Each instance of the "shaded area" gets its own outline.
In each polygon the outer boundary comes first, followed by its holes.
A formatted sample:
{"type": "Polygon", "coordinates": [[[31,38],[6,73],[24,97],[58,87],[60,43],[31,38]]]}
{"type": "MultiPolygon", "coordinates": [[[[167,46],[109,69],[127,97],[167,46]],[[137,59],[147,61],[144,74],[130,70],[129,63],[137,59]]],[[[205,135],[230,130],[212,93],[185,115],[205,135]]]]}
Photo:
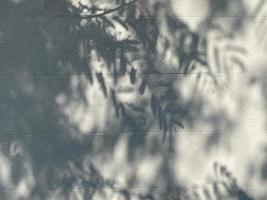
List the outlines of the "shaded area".
{"type": "MultiPolygon", "coordinates": [[[[174,17],[174,13],[169,12],[163,2],[147,5],[150,13],[141,13],[137,3],[108,16],[103,15],[95,18],[83,17],[79,13],[84,11],[86,15],[105,10],[102,6],[104,2],[89,7],[81,4],[77,6],[61,1],[22,1],[5,1],[0,3],[0,49],[0,109],[1,150],[0,155],[1,191],[5,199],[150,199],[174,199],[184,195],[184,183],[176,179],[174,171],[174,158],[179,155],[176,141],[183,129],[194,129],[203,121],[211,125],[211,130],[217,134],[211,134],[205,145],[208,152],[232,134],[223,135],[225,130],[231,132],[234,128],[233,119],[219,109],[211,115],[206,114],[206,93],[202,93],[202,71],[197,71],[200,64],[205,71],[210,69],[206,48],[206,38],[201,31],[192,31],[185,23],[174,17]],[[198,80],[189,99],[184,98],[181,86],[193,73],[198,73],[198,80]],[[165,14],[167,23],[159,18],[160,14],[165,14]],[[200,84],[200,95],[197,89],[200,84]],[[126,34],[127,29],[131,34],[126,34]]],[[[209,190],[219,196],[221,190],[229,196],[239,199],[253,199],[237,186],[230,172],[221,167],[222,180],[215,180],[213,185],[227,185],[222,188],[209,190]]],[[[205,187],[200,193],[206,193],[206,199],[211,199],[205,187]]],[[[216,84],[214,74],[210,73],[209,78],[216,84]]],[[[214,13],[223,6],[215,4],[214,13]]],[[[116,6],[121,5],[125,1],[114,1],[116,6]]],[[[188,198],[201,198],[191,196],[191,190],[188,198]]]]}

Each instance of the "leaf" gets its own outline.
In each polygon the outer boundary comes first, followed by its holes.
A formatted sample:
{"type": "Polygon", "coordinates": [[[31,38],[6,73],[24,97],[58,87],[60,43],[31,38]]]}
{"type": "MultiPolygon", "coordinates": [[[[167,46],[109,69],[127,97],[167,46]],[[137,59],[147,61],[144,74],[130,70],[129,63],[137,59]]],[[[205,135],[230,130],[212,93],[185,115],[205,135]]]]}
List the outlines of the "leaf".
{"type": "MultiPolygon", "coordinates": [[[[170,132],[171,128],[167,126],[169,125],[168,124],[166,114],[163,114],[162,112],[162,121],[163,135],[163,141],[165,141],[167,135],[168,129],[170,132]]],[[[171,137],[171,132],[169,136],[171,137]]],[[[170,149],[171,151],[171,147],[170,145],[170,149]]]]}
{"type": "Polygon", "coordinates": [[[131,84],[134,84],[136,80],[136,71],[133,67],[130,72],[130,78],[131,84]]]}
{"type": "Polygon", "coordinates": [[[131,110],[141,113],[139,112],[144,113],[145,113],[145,109],[144,106],[140,105],[137,105],[133,103],[125,103],[131,110]]]}
{"type": "Polygon", "coordinates": [[[89,79],[90,83],[93,84],[93,77],[90,69],[89,68],[85,74],[87,79],[89,79]]]}
{"type": "Polygon", "coordinates": [[[139,92],[142,96],[144,94],[146,87],[146,82],[143,80],[139,88],[139,92]]]}
{"type": "Polygon", "coordinates": [[[93,78],[91,70],[89,64],[88,66],[88,62],[87,58],[82,58],[81,61],[81,65],[82,69],[85,74],[86,78],[90,81],[91,84],[93,84],[93,78]]]}
{"type": "Polygon", "coordinates": [[[165,134],[168,130],[168,126],[167,119],[165,114],[162,115],[163,129],[163,130],[165,134]]]}
{"type": "Polygon", "coordinates": [[[123,103],[120,103],[119,106],[120,111],[123,116],[126,116],[126,111],[124,106],[123,103]]]}
{"type": "Polygon", "coordinates": [[[166,139],[166,133],[167,133],[164,129],[163,134],[162,141],[164,142],[166,139]]]}
{"type": "Polygon", "coordinates": [[[125,22],[117,16],[114,16],[113,19],[119,23],[127,30],[128,30],[128,26],[126,22],[125,22]]]}
{"type": "Polygon", "coordinates": [[[139,48],[135,46],[127,46],[126,50],[128,51],[126,52],[135,52],[135,53],[139,51],[139,48]]]}
{"type": "Polygon", "coordinates": [[[197,55],[196,57],[195,55],[195,60],[201,64],[207,66],[208,64],[206,58],[200,57],[202,56],[197,55]]]}
{"type": "Polygon", "coordinates": [[[223,175],[224,175],[226,171],[226,167],[224,166],[220,166],[220,174],[223,175]]]}
{"type": "Polygon", "coordinates": [[[212,199],[211,195],[208,189],[206,188],[204,188],[203,194],[204,192],[205,199],[209,200],[213,200],[212,199]]]}
{"type": "Polygon", "coordinates": [[[219,187],[217,183],[215,181],[212,185],[213,190],[216,195],[219,195],[220,194],[219,189],[219,187]]]}
{"type": "Polygon", "coordinates": [[[136,45],[140,44],[140,42],[136,40],[128,39],[124,41],[129,45],[136,45]]]}
{"type": "Polygon", "coordinates": [[[125,57],[124,56],[123,50],[121,50],[120,53],[120,72],[124,75],[126,73],[127,61],[125,57]]]}
{"type": "Polygon", "coordinates": [[[178,126],[184,129],[184,125],[182,123],[175,119],[172,119],[172,122],[178,126]]]}
{"type": "Polygon", "coordinates": [[[105,96],[106,98],[107,96],[107,90],[104,78],[102,73],[96,73],[96,76],[98,81],[105,96]]]}
{"type": "Polygon", "coordinates": [[[158,114],[159,126],[160,130],[164,130],[163,131],[164,136],[163,134],[163,141],[165,137],[166,132],[167,134],[168,128],[167,118],[165,114],[159,106],[158,110],[158,114]]]}
{"type": "Polygon", "coordinates": [[[119,107],[116,97],[115,91],[112,89],[111,92],[111,97],[116,113],[117,118],[119,115],[119,107]]]}
{"type": "Polygon", "coordinates": [[[162,119],[162,112],[160,107],[158,111],[158,115],[159,127],[161,131],[163,126],[162,119]]]}
{"type": "Polygon", "coordinates": [[[154,97],[156,96],[152,94],[151,99],[151,109],[154,116],[157,114],[158,107],[159,105],[158,106],[158,101],[156,97],[154,97]]]}
{"type": "Polygon", "coordinates": [[[100,17],[106,25],[107,26],[109,26],[115,29],[115,27],[113,23],[112,24],[112,20],[111,22],[105,15],[104,15],[100,16],[100,17]]]}

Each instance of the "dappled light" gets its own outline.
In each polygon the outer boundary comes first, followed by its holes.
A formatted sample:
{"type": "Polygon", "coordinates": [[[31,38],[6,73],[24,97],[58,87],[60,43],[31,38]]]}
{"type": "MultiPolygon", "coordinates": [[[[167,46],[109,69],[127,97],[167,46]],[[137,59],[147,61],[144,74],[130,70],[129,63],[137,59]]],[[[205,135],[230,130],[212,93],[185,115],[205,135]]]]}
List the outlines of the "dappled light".
{"type": "Polygon", "coordinates": [[[176,200],[238,200],[267,199],[267,157],[266,113],[267,103],[266,76],[267,52],[266,25],[267,5],[265,1],[231,0],[165,0],[1,0],[0,5],[0,179],[0,199],[13,200],[107,200],[176,200]]]}

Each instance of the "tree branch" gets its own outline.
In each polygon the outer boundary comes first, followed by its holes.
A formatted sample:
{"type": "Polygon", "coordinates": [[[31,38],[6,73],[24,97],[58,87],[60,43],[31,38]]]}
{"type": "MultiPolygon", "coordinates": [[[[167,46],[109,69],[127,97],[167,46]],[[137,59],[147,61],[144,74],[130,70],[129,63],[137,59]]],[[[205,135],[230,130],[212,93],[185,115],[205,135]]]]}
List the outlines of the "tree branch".
{"type": "Polygon", "coordinates": [[[137,2],[139,0],[131,0],[133,1],[124,4],[113,9],[108,10],[98,14],[89,15],[81,18],[85,19],[90,19],[103,16],[104,15],[118,11],[133,4],[137,2]]]}

